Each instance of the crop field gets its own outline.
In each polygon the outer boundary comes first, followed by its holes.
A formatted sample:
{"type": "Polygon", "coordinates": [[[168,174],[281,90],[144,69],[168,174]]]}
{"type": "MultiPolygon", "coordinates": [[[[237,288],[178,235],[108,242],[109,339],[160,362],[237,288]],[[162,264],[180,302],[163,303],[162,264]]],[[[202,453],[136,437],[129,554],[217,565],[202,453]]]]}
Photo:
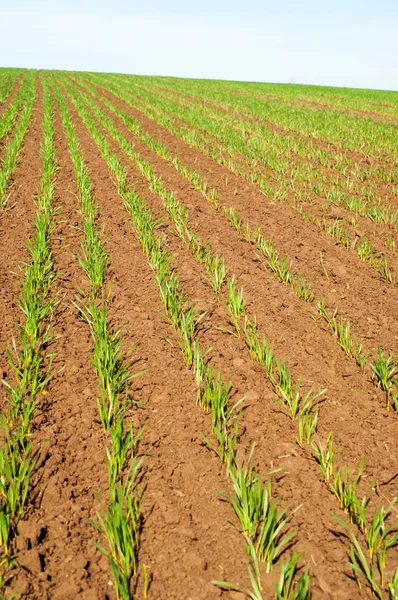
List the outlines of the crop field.
{"type": "Polygon", "coordinates": [[[2,381],[0,435],[0,595],[1,599],[67,600],[144,599],[239,600],[398,599],[398,92],[1,68],[0,73],[0,369],[2,381]]]}

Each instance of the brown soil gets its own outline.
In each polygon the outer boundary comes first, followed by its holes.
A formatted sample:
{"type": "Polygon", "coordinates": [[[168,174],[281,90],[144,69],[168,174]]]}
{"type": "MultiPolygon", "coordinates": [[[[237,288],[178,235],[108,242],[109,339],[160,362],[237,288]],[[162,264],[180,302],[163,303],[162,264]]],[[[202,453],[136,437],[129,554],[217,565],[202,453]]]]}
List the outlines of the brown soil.
{"type": "MultiPolygon", "coordinates": [[[[113,283],[109,314],[113,327],[123,330],[125,350],[135,344],[136,371],[147,371],[133,382],[133,398],[140,403],[128,411],[135,428],[147,425],[139,451],[145,458],[142,480],[146,487],[142,504],[143,518],[138,580],[134,581],[136,598],[143,598],[142,564],[148,568],[150,583],[148,598],[207,600],[218,597],[236,598],[244,596],[220,591],[210,582],[215,578],[248,585],[247,565],[242,535],[228,522],[235,519],[229,503],[221,501],[216,492],[227,494],[232,490],[218,459],[203,445],[199,431],[210,437],[211,419],[196,404],[193,376],[185,367],[172,326],[165,320],[153,273],[139,245],[108,168],[69,99],[68,103],[100,208],[98,227],[103,233],[111,260],[106,280],[113,283]]],[[[56,113],[57,174],[55,203],[60,207],[52,245],[58,277],[54,291],[62,298],[51,327],[57,335],[51,348],[56,354],[53,379],[38,406],[32,439],[41,449],[24,520],[19,524],[14,550],[19,564],[9,588],[30,599],[102,599],[115,597],[108,562],[92,542],[102,542],[89,523],[106,499],[105,435],[98,419],[96,401],[97,382],[90,358],[92,344],[89,332],[71,304],[77,290],[86,284],[77,260],[82,233],[75,179],[60,118],[56,113]]],[[[323,441],[332,430],[336,447],[341,447],[342,462],[355,469],[363,455],[366,461],[362,491],[375,479],[381,497],[374,493],[370,510],[398,495],[396,464],[398,455],[396,415],[385,410],[385,397],[341,350],[330,332],[291,291],[263,269],[249,245],[202,196],[172,166],[135,139],[118,118],[112,117],[115,124],[161,177],[165,185],[188,209],[192,229],[218,253],[223,254],[230,273],[235,273],[247,296],[249,315],[256,314],[260,333],[265,333],[280,358],[289,360],[295,378],[301,377],[307,390],[312,384],[329,390],[321,408],[318,438],[323,441]]],[[[305,552],[304,560],[313,575],[313,599],[371,598],[365,585],[359,590],[348,567],[348,547],[331,513],[348,522],[335,497],[330,493],[309,450],[296,444],[297,426],[274,402],[274,393],[261,367],[251,360],[243,339],[222,332],[228,325],[227,312],[208,285],[205,272],[177,236],[159,197],[150,191],[146,180],[105,131],[101,130],[128,173],[129,182],[149,206],[155,218],[165,217],[159,231],[175,257],[181,284],[192,299],[198,299],[207,316],[199,334],[201,345],[212,346],[211,363],[232,380],[234,400],[248,394],[240,424],[240,448],[245,454],[256,441],[255,465],[265,478],[269,470],[282,466],[283,472],[273,477],[275,498],[292,507],[302,504],[291,525],[298,533],[294,549],[305,552]]],[[[146,131],[165,143],[218,190],[222,202],[233,207],[274,242],[278,249],[294,258],[294,266],[308,278],[317,273],[315,286],[318,296],[325,295],[328,308],[338,305],[356,333],[369,345],[397,352],[398,326],[389,316],[398,313],[398,289],[379,282],[372,269],[334,244],[285,205],[271,203],[255,187],[238,178],[109,93],[102,92],[125,111],[139,120],[146,131]],[[327,280],[318,261],[321,250],[331,279],[327,280]]],[[[33,196],[39,185],[40,163],[38,152],[42,95],[40,87],[35,116],[25,142],[24,155],[15,177],[11,208],[4,216],[0,240],[3,255],[1,333],[2,346],[10,344],[12,322],[19,319],[14,299],[23,277],[16,266],[26,259],[25,241],[31,235],[34,217],[33,196]]],[[[266,577],[264,597],[271,598],[278,571],[266,577]]],[[[393,548],[389,557],[390,564],[397,562],[398,554],[393,548]]]]}

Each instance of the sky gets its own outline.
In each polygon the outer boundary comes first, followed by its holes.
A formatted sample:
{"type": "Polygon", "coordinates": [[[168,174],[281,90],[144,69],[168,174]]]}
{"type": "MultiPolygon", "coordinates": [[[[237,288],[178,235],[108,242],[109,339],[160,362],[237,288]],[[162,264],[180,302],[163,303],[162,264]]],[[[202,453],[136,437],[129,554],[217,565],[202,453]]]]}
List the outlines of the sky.
{"type": "Polygon", "coordinates": [[[0,40],[0,66],[109,72],[199,78],[309,84],[398,90],[398,0],[337,0],[326,2],[310,0],[197,0],[193,2],[177,0],[0,0],[0,21],[3,25],[0,40]]]}

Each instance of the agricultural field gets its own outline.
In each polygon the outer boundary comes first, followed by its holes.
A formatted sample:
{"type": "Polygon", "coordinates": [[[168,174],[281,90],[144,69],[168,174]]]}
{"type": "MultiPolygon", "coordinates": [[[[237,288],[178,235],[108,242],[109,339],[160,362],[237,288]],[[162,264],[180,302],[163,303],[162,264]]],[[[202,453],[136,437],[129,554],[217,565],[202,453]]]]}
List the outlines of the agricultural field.
{"type": "Polygon", "coordinates": [[[42,600],[168,599],[203,600],[222,598],[237,600],[398,599],[398,214],[398,93],[318,87],[2,68],[0,72],[0,366],[2,376],[0,454],[0,597],[42,600]]]}

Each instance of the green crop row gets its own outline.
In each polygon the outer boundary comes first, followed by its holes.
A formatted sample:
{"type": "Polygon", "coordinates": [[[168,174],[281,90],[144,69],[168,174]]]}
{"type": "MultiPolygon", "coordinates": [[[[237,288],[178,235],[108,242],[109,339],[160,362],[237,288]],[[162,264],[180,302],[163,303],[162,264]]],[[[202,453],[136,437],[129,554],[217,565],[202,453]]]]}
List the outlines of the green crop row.
{"type": "Polygon", "coordinates": [[[6,351],[10,369],[14,375],[14,381],[4,380],[7,392],[7,409],[2,413],[0,423],[1,432],[0,455],[0,540],[1,554],[0,563],[2,567],[1,585],[2,591],[7,582],[7,572],[15,563],[12,551],[12,541],[16,534],[19,520],[23,518],[25,506],[28,496],[31,475],[36,463],[37,456],[32,444],[32,419],[36,412],[40,399],[40,394],[46,394],[46,388],[50,379],[53,355],[46,351],[54,336],[51,330],[51,319],[57,301],[56,297],[51,297],[51,289],[55,276],[53,269],[53,260],[50,243],[50,237],[54,228],[55,210],[53,204],[56,167],[53,120],[53,108],[50,94],[43,77],[44,96],[43,141],[41,150],[42,162],[42,175],[40,188],[36,201],[36,216],[34,237],[27,245],[31,261],[26,264],[24,281],[22,285],[18,302],[22,320],[18,328],[18,336],[13,338],[12,349],[6,351]]]}
{"type": "Polygon", "coordinates": [[[12,70],[8,70],[4,73],[1,81],[0,90],[0,105],[5,101],[13,89],[15,85],[17,79],[23,70],[13,69],[12,70]]]}
{"type": "Polygon", "coordinates": [[[18,121],[15,126],[14,135],[6,147],[0,168],[0,207],[5,208],[8,198],[8,191],[11,177],[14,172],[19,160],[20,153],[22,149],[24,139],[30,125],[33,109],[33,105],[36,95],[36,72],[30,71],[25,78],[22,92],[23,96],[21,98],[23,105],[18,121]]]}

